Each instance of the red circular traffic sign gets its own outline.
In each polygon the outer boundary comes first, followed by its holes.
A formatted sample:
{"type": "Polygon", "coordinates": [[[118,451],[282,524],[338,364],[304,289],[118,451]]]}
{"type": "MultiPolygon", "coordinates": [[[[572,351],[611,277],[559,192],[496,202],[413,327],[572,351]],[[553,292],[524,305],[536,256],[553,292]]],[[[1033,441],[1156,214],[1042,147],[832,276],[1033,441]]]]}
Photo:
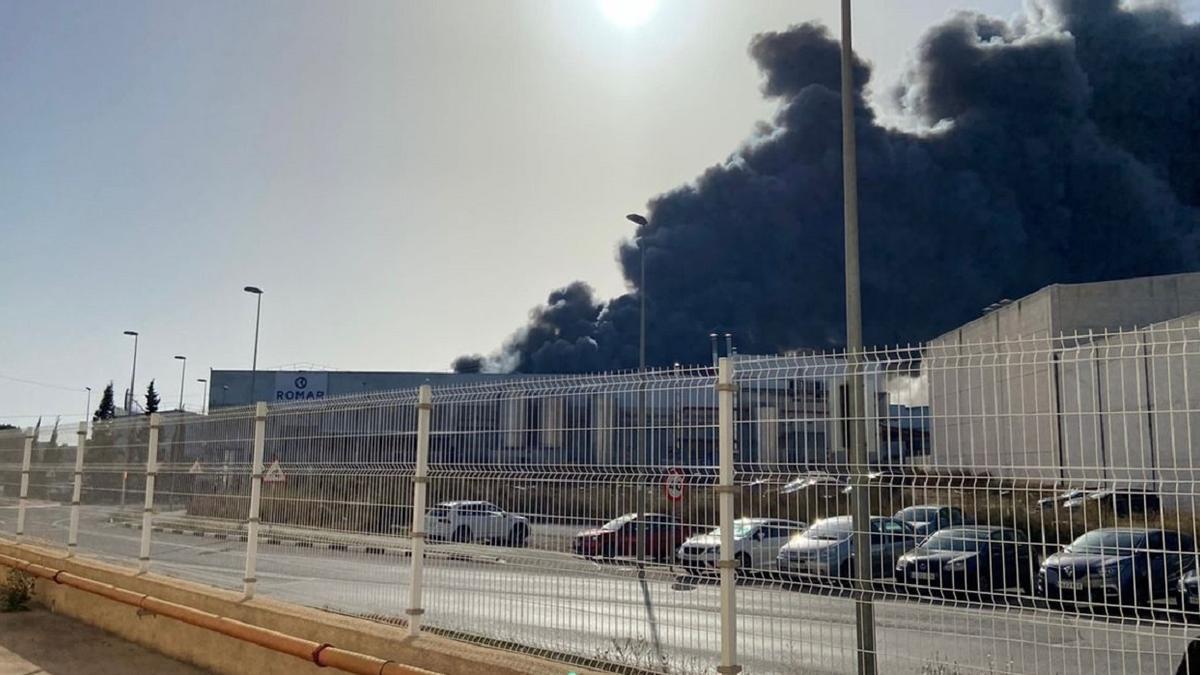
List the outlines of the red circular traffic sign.
{"type": "Polygon", "coordinates": [[[679,501],[683,499],[685,488],[685,475],[682,469],[676,468],[671,468],[667,470],[664,482],[664,491],[667,498],[672,501],[679,501]]]}

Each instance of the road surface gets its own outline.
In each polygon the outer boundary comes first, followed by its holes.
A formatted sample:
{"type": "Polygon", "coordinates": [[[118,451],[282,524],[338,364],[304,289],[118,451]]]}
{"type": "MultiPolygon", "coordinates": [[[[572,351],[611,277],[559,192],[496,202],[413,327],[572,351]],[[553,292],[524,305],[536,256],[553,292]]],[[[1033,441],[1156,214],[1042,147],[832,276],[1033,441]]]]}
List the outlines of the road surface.
{"type": "MultiPolygon", "coordinates": [[[[642,580],[630,566],[594,563],[545,551],[445,545],[440,550],[461,550],[466,559],[432,558],[426,561],[424,606],[428,625],[529,647],[676,673],[712,672],[719,647],[719,596],[716,584],[681,584],[665,570],[651,570],[642,580]]],[[[1193,629],[1164,622],[1109,619],[1019,607],[957,607],[897,599],[877,602],[877,636],[880,673],[991,673],[1084,674],[1173,673],[1193,629]]],[[[772,584],[746,584],[737,589],[739,660],[749,673],[851,673],[855,668],[854,606],[850,599],[789,590],[772,584]]],[[[398,554],[272,544],[265,533],[259,540],[258,593],[333,611],[386,618],[405,616],[411,559],[398,554]]],[[[241,588],[245,542],[165,532],[153,532],[152,570],[229,589],[241,588]]],[[[83,507],[78,553],[134,565],[141,531],[111,522],[109,508],[83,507]]],[[[33,538],[65,546],[69,508],[55,504],[37,504],[27,511],[27,533],[33,538]]],[[[0,533],[14,532],[15,507],[0,505],[0,533]]]]}

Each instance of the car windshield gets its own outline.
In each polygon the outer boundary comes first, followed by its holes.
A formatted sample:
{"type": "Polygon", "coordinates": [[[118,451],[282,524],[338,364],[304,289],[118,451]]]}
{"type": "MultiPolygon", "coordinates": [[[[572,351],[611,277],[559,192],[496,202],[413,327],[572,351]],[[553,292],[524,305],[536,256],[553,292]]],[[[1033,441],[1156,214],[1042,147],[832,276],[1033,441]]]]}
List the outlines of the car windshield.
{"type": "Polygon", "coordinates": [[[429,516],[436,518],[444,518],[448,516],[448,509],[444,507],[436,507],[430,510],[429,516]]]}
{"type": "Polygon", "coordinates": [[[926,523],[931,522],[937,519],[939,509],[936,507],[909,507],[901,510],[897,515],[897,519],[910,523],[919,522],[926,523]]]}
{"type": "Polygon", "coordinates": [[[627,514],[609,521],[603,525],[600,529],[610,531],[614,531],[620,529],[622,526],[636,518],[636,514],[627,514]]]}
{"type": "MultiPolygon", "coordinates": [[[[739,539],[749,536],[756,526],[752,521],[743,521],[739,520],[734,522],[734,538],[739,539]]],[[[710,536],[720,536],[721,530],[719,527],[706,532],[710,536]]]]}
{"type": "Polygon", "coordinates": [[[1080,553],[1103,554],[1111,555],[1128,553],[1142,545],[1146,533],[1134,531],[1101,530],[1090,532],[1076,539],[1069,547],[1071,552],[1080,553]]]}
{"type": "Polygon", "coordinates": [[[851,534],[850,519],[828,519],[830,520],[819,521],[802,534],[809,539],[828,540],[838,540],[846,538],[851,534]]]}
{"type": "Polygon", "coordinates": [[[926,549],[938,551],[978,551],[988,543],[988,533],[982,532],[957,530],[942,530],[929,537],[923,545],[926,549]]]}

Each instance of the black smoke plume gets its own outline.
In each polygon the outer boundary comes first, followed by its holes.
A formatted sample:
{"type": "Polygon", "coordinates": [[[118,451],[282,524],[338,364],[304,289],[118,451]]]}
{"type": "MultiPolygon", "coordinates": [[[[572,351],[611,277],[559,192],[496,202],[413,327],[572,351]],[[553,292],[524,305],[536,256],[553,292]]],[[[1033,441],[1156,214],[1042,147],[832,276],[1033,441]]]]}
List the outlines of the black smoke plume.
{"type": "MultiPolygon", "coordinates": [[[[859,160],[864,328],[867,343],[913,342],[931,337],[978,315],[981,307],[1003,297],[1015,298],[1047,285],[1197,270],[1200,223],[1200,29],[1168,8],[1122,8],[1116,0],[1042,0],[1011,23],[970,12],[959,14],[928,30],[891,98],[908,129],[882,126],[863,97],[871,68],[856,63],[855,92],[859,160]]],[[[455,369],[498,369],[531,372],[577,372],[634,367],[637,361],[639,260],[647,256],[648,360],[654,365],[707,362],[709,331],[734,332],[742,352],[767,353],[796,347],[836,347],[844,342],[839,47],[824,28],[810,23],[756,36],[748,49],[764,75],[763,93],[781,102],[776,116],[724,162],[705,171],[695,182],[650,200],[650,222],[617,252],[630,293],[602,302],[583,281],[556,291],[493,357],[461,357],[455,369]]]]}

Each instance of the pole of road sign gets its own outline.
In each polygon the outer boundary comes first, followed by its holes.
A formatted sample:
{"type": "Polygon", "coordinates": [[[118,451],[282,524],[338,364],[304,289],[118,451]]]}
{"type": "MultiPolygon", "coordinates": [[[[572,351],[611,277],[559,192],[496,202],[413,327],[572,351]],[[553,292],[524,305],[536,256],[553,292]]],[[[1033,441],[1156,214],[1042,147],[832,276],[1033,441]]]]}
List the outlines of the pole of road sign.
{"type": "Polygon", "coordinates": [[[427,486],[428,461],[430,434],[430,421],[432,406],[432,393],[429,385],[422,385],[419,390],[417,411],[416,468],[414,478],[412,523],[409,534],[412,542],[411,575],[409,590],[409,605],[406,611],[408,624],[408,634],[413,637],[419,634],[424,611],[422,604],[422,590],[423,562],[425,530],[424,526],[427,486]]]}
{"type": "Polygon", "coordinates": [[[83,465],[88,425],[86,420],[79,424],[77,435],[77,448],[74,465],[73,486],[68,536],[68,557],[72,556],[77,545],[78,529],[80,514],[81,491],[82,485],[83,465]]]}
{"type": "Polygon", "coordinates": [[[34,437],[32,428],[26,428],[24,440],[20,479],[18,509],[16,529],[16,536],[19,541],[24,537],[25,524],[28,496],[29,478],[34,437]]]}
{"type": "Polygon", "coordinates": [[[734,480],[733,433],[733,361],[729,356],[719,359],[717,386],[719,414],[719,482],[717,488],[719,500],[720,556],[718,564],[720,575],[721,644],[720,662],[717,672],[723,675],[733,675],[741,671],[741,666],[736,665],[736,602],[735,598],[736,566],[733,526],[735,485],[734,480]]]}
{"type": "Polygon", "coordinates": [[[150,416],[149,438],[146,471],[145,494],[142,523],[141,545],[139,559],[139,572],[143,573],[149,571],[154,493],[158,464],[157,459],[157,454],[162,415],[153,412],[150,416]]]}
{"type": "Polygon", "coordinates": [[[253,597],[256,585],[256,566],[263,472],[263,462],[265,442],[265,428],[267,417],[267,405],[263,402],[258,402],[256,406],[253,443],[251,495],[246,533],[247,539],[244,579],[244,598],[248,600],[253,597]]]}

